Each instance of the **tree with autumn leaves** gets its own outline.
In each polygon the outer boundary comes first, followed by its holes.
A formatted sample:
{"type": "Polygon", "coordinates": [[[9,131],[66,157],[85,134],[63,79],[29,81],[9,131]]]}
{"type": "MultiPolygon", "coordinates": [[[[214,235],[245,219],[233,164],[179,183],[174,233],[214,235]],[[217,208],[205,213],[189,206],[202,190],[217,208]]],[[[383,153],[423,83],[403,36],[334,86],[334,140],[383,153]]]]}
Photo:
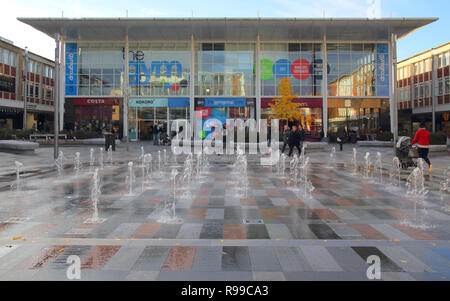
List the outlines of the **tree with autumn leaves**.
{"type": "Polygon", "coordinates": [[[278,87],[278,92],[281,97],[274,98],[274,103],[269,104],[272,109],[272,115],[274,119],[285,120],[291,121],[300,120],[301,116],[299,104],[292,102],[292,99],[299,97],[297,94],[293,95],[293,88],[291,84],[291,78],[287,77],[285,78],[281,78],[278,87]]]}

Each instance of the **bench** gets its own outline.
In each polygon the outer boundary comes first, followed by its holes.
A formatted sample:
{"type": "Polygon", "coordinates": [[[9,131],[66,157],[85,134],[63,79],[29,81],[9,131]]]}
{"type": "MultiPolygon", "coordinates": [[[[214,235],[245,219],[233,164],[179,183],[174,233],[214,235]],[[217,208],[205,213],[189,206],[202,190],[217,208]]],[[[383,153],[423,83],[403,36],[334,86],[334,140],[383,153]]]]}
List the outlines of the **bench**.
{"type": "Polygon", "coordinates": [[[393,142],[391,141],[358,141],[357,144],[360,147],[393,147],[393,142]]]}
{"type": "Polygon", "coordinates": [[[0,151],[4,152],[19,153],[30,153],[34,152],[38,147],[39,149],[39,144],[34,142],[21,141],[15,140],[0,140],[0,151]]]}
{"type": "MultiPolygon", "coordinates": [[[[77,141],[82,141],[82,144],[87,145],[105,145],[105,138],[93,138],[89,139],[80,139],[77,141]]],[[[116,145],[118,145],[122,142],[120,140],[116,139],[115,142],[116,145]]]]}
{"type": "MultiPolygon", "coordinates": [[[[37,139],[42,138],[46,140],[47,141],[48,141],[51,139],[49,138],[54,139],[55,135],[53,134],[30,134],[30,138],[28,139],[36,141],[37,139]]],[[[63,138],[67,140],[67,135],[65,134],[59,134],[58,136],[59,138],[63,138]]]]}

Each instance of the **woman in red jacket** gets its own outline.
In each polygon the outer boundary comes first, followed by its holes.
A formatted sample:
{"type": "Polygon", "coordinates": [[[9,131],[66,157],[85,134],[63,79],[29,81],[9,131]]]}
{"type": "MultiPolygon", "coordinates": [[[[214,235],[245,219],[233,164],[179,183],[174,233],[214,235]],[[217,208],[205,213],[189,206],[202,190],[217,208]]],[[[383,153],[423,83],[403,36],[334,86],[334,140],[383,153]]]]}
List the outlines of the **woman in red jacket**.
{"type": "Polygon", "coordinates": [[[418,151],[419,157],[423,159],[429,166],[429,169],[432,170],[432,166],[430,161],[428,158],[429,148],[430,142],[429,144],[430,133],[426,130],[424,122],[421,122],[420,127],[411,143],[411,145],[415,144],[417,141],[418,147],[418,151]]]}

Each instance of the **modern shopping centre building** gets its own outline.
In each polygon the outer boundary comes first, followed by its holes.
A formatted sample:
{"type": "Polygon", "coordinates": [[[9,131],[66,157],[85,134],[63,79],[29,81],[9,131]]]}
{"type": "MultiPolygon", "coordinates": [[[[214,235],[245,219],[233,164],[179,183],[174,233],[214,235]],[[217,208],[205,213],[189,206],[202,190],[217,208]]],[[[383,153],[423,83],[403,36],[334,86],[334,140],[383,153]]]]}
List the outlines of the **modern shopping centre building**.
{"type": "Polygon", "coordinates": [[[196,18],[180,19],[140,19],[132,18],[78,19],[18,18],[24,22],[54,38],[59,34],[61,38],[61,66],[59,98],[64,111],[59,122],[67,129],[80,128],[95,130],[111,124],[124,137],[127,133],[131,139],[148,139],[152,125],[159,120],[170,125],[174,119],[188,119],[193,125],[196,115],[201,115],[207,123],[219,126],[227,119],[270,119],[273,99],[279,95],[277,85],[281,78],[290,77],[294,93],[299,95],[293,101],[301,105],[301,122],[311,139],[332,134],[342,127],[359,132],[360,136],[370,135],[383,131],[392,131],[396,122],[395,88],[396,78],[396,41],[438,19],[432,18],[396,19],[203,19],[196,18]]]}

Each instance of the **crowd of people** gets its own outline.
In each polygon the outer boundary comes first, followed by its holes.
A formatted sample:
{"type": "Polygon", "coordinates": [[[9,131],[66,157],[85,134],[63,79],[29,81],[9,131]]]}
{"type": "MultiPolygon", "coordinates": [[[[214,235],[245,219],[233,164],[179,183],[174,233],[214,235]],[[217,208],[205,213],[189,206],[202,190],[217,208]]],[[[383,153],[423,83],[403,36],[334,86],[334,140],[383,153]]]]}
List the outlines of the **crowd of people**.
{"type": "Polygon", "coordinates": [[[291,128],[287,125],[284,126],[283,135],[283,139],[284,145],[283,143],[282,153],[284,153],[286,149],[286,146],[289,146],[289,152],[288,156],[291,157],[295,148],[297,148],[299,155],[301,155],[303,143],[304,142],[306,137],[306,133],[304,130],[302,125],[300,124],[298,127],[295,125],[291,128]]]}

